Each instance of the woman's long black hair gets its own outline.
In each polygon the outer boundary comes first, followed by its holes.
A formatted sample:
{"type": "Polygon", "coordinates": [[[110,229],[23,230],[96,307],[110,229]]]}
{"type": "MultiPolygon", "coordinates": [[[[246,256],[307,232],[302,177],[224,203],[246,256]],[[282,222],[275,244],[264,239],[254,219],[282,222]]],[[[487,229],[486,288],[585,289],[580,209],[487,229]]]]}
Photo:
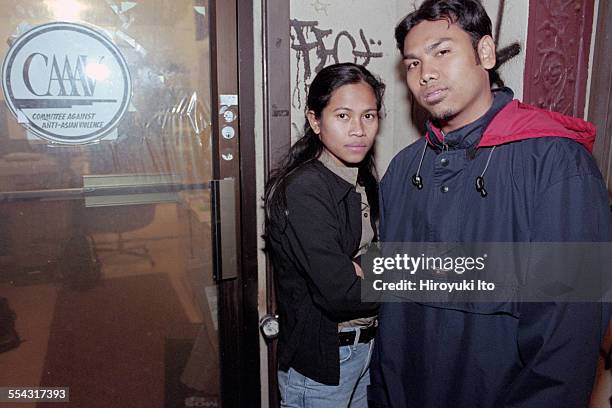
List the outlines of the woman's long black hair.
{"type": "MultiPolygon", "coordinates": [[[[286,209],[285,189],[287,181],[296,170],[319,157],[325,147],[319,137],[310,126],[307,119],[304,126],[304,135],[291,148],[280,167],[273,172],[265,187],[264,204],[267,231],[273,214],[284,214],[286,209]]],[[[325,67],[316,76],[309,87],[306,111],[313,111],[316,118],[320,118],[322,112],[329,102],[334,91],[344,85],[363,82],[369,84],[372,88],[376,97],[377,111],[381,111],[385,85],[365,68],[363,66],[351,63],[341,63],[325,67]]],[[[371,149],[358,167],[358,183],[365,187],[371,210],[371,216],[377,219],[379,214],[377,176],[375,167],[373,149],[371,149]]]]}

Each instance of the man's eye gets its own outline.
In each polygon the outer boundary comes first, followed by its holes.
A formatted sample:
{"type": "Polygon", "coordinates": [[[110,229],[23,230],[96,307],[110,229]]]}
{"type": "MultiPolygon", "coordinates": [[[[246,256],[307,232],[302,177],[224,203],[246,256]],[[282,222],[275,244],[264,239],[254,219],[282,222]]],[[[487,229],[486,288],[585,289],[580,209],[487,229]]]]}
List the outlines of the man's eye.
{"type": "Polygon", "coordinates": [[[442,56],[447,54],[450,53],[450,50],[446,49],[442,50],[441,49],[438,53],[438,55],[442,56]]]}
{"type": "Polygon", "coordinates": [[[413,69],[414,68],[418,65],[418,61],[413,61],[408,64],[407,65],[406,69],[409,70],[413,69]]]}
{"type": "Polygon", "coordinates": [[[376,115],[372,113],[368,113],[364,115],[364,118],[368,120],[370,120],[375,119],[376,115]]]}
{"type": "Polygon", "coordinates": [[[346,113],[339,113],[338,112],[337,117],[341,119],[345,119],[349,117],[348,116],[346,113]]]}

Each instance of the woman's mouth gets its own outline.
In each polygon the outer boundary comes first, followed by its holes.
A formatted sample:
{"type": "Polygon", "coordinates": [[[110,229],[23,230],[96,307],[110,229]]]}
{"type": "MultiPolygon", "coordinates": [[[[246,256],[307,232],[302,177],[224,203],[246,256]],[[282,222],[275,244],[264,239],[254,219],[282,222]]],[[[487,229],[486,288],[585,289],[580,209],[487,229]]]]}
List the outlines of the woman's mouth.
{"type": "Polygon", "coordinates": [[[350,144],[344,146],[349,150],[353,152],[362,152],[367,150],[369,148],[365,145],[359,144],[350,144]]]}

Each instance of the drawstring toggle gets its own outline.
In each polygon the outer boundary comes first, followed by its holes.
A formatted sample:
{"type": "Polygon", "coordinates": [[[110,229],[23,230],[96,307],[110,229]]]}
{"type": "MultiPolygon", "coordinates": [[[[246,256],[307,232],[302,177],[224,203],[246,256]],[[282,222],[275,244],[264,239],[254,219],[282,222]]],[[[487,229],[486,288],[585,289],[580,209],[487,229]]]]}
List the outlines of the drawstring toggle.
{"type": "Polygon", "coordinates": [[[412,184],[419,190],[423,189],[423,184],[421,176],[417,174],[414,174],[412,178],[412,184]]]}
{"type": "Polygon", "coordinates": [[[477,193],[478,191],[483,199],[484,198],[488,195],[486,194],[488,194],[484,186],[484,179],[482,176],[478,176],[477,178],[476,176],[476,183],[475,181],[477,193]]]}

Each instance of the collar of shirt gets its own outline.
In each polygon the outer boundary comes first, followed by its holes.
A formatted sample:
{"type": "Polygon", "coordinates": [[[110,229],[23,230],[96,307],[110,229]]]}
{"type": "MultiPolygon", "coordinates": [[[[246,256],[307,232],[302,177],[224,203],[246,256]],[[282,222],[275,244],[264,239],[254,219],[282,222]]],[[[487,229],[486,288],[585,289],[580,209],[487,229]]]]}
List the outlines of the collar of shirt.
{"type": "Polygon", "coordinates": [[[513,93],[511,89],[507,88],[502,88],[493,91],[494,97],[492,105],[487,112],[478,119],[473,122],[444,135],[431,121],[426,122],[427,132],[427,138],[433,147],[442,150],[446,148],[451,149],[464,149],[475,148],[487,127],[499,111],[501,111],[513,98],[513,93]]]}
{"type": "Polygon", "coordinates": [[[353,186],[357,186],[358,171],[358,167],[353,167],[339,166],[336,161],[336,160],[328,151],[324,149],[318,159],[325,167],[344,180],[353,186]]]}

